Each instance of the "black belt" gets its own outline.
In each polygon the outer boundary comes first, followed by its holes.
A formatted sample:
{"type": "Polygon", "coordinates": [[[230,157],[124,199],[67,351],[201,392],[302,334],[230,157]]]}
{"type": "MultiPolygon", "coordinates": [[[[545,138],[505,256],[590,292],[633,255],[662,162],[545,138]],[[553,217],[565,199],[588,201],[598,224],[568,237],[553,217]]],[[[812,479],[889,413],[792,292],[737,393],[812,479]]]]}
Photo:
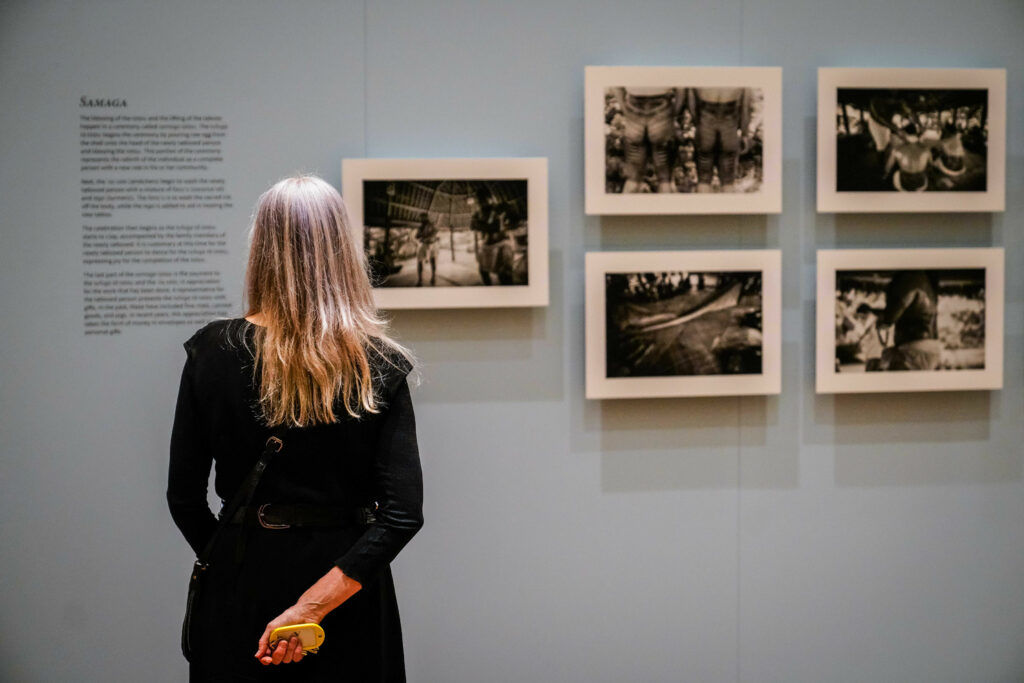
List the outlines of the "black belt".
{"type": "Polygon", "coordinates": [[[285,529],[295,527],[339,528],[370,525],[376,521],[374,506],[357,508],[302,504],[268,504],[238,508],[229,523],[257,525],[267,529],[285,529]]]}

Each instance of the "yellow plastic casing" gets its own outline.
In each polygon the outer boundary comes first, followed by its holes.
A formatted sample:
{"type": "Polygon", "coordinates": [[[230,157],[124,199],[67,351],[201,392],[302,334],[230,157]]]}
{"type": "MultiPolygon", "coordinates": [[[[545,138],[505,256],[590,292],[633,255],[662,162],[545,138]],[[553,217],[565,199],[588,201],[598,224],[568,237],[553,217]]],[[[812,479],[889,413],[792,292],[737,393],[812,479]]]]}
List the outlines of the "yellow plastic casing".
{"type": "Polygon", "coordinates": [[[294,636],[298,636],[304,653],[315,653],[325,639],[325,632],[317,623],[305,623],[282,626],[273,630],[270,635],[270,648],[273,649],[279,640],[288,640],[294,636]]]}

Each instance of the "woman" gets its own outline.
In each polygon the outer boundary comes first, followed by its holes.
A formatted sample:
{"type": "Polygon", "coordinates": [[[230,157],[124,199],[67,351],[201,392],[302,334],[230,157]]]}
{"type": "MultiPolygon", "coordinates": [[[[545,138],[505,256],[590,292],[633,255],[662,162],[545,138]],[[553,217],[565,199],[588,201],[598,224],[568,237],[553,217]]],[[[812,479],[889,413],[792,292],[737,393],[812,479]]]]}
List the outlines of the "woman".
{"type": "Polygon", "coordinates": [[[246,279],[248,312],[245,318],[210,323],[186,342],[187,358],[182,376],[171,441],[168,498],[173,519],[198,555],[215,531],[216,520],[207,504],[207,485],[211,464],[215,467],[215,489],[222,501],[230,500],[259,460],[269,436],[279,434],[284,444],[263,472],[249,505],[233,517],[217,537],[193,612],[189,677],[194,681],[405,681],[400,625],[389,563],[421,526],[422,483],[407,376],[412,367],[407,352],[387,336],[386,326],[377,316],[361,250],[348,227],[341,195],[319,177],[301,176],[280,181],[260,198],[253,225],[246,279]],[[321,623],[327,637],[316,656],[304,653],[296,638],[272,646],[268,638],[274,627],[307,622],[321,623]]]}

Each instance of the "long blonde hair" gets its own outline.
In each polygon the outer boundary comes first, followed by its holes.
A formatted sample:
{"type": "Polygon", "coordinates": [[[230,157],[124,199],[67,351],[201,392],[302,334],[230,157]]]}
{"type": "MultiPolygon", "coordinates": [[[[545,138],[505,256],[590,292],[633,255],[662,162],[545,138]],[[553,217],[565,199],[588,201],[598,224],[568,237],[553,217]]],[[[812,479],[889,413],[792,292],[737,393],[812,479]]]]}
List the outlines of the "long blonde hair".
{"type": "Polygon", "coordinates": [[[374,391],[369,352],[374,352],[386,362],[400,355],[411,361],[407,351],[387,336],[387,326],[376,310],[362,250],[349,226],[342,197],[331,185],[313,175],[297,175],[278,182],[260,197],[253,220],[246,277],[247,315],[261,318],[254,337],[254,379],[258,379],[260,408],[268,425],[305,426],[336,421],[335,405],[339,398],[349,416],[380,412],[374,391]]]}

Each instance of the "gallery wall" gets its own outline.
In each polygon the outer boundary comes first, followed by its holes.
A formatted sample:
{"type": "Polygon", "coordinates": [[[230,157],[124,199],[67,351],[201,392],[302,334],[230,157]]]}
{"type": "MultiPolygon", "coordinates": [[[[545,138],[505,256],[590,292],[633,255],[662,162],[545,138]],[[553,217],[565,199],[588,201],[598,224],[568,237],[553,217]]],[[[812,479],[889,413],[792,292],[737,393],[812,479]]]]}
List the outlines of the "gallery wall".
{"type": "Polygon", "coordinates": [[[185,341],[195,325],[126,326],[117,334],[85,334],[86,230],[81,159],[83,98],[124,99],[120,114],[218,116],[228,125],[220,160],[205,175],[224,179],[232,200],[219,208],[127,210],[124,222],[210,224],[225,232],[223,247],[201,266],[218,273],[231,314],[239,314],[248,215],[260,191],[295,170],[316,171],[338,187],[342,157],[547,157],[549,161],[551,288],[548,308],[395,312],[393,329],[422,359],[422,383],[414,390],[426,487],[425,527],[394,563],[411,681],[1015,681],[1024,676],[1024,423],[1020,183],[1024,177],[1022,85],[1024,6],[1016,0],[812,0],[629,3],[583,0],[294,2],[25,2],[0,4],[0,207],[0,294],[3,330],[0,354],[0,681],[178,681],[187,676],[177,643],[191,553],[165,511],[167,442],[185,341]],[[593,65],[783,66],[783,213],[772,216],[587,217],[583,211],[583,68],[593,65]],[[590,401],[584,399],[583,262],[587,250],[781,248],[783,257],[783,384],[780,396],[590,401]],[[817,66],[1008,67],[1007,202],[1005,214],[819,215],[814,211],[817,66]],[[819,396],[813,391],[815,258],[817,248],[1000,246],[1006,249],[1005,371],[1002,391],[819,396]]]}

